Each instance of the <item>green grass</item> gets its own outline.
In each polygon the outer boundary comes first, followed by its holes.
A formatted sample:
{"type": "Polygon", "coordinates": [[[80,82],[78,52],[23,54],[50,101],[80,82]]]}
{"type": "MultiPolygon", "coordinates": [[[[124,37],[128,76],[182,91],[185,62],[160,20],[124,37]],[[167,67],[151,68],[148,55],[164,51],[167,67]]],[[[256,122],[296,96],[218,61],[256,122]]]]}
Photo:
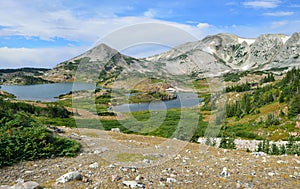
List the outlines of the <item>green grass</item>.
{"type": "Polygon", "coordinates": [[[204,136],[205,131],[207,127],[208,123],[201,120],[201,116],[197,108],[190,108],[188,109],[170,109],[167,111],[153,111],[155,112],[143,111],[139,112],[127,113],[127,118],[123,120],[109,120],[87,119],[79,119],[75,120],[72,118],[64,118],[66,119],[59,118],[37,117],[37,118],[41,124],[45,124],[63,126],[83,128],[90,128],[104,130],[110,130],[117,127],[124,133],[156,136],[168,138],[175,138],[186,140],[193,140],[195,141],[197,137],[204,136]]]}

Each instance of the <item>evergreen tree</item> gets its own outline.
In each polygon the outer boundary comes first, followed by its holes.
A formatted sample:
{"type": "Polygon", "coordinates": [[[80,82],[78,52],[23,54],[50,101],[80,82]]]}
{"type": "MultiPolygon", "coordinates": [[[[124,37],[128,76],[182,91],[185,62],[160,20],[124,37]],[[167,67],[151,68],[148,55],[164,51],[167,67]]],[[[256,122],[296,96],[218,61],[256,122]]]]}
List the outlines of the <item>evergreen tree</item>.
{"type": "Polygon", "coordinates": [[[280,146],[280,153],[281,155],[286,154],[286,149],[284,144],[280,146]]]}
{"type": "Polygon", "coordinates": [[[279,155],[279,149],[275,143],[273,143],[272,146],[271,154],[274,155],[279,155]]]}
{"type": "Polygon", "coordinates": [[[295,116],[299,114],[300,114],[300,95],[295,95],[297,96],[294,96],[289,104],[288,111],[288,116],[291,117],[295,116]]]}

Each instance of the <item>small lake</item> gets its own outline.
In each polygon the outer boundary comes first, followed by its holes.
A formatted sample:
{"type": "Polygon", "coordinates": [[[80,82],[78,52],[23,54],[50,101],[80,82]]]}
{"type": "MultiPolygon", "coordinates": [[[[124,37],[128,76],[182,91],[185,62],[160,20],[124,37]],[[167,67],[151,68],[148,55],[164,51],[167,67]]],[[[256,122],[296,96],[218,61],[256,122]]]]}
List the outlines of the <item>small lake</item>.
{"type": "Polygon", "coordinates": [[[132,112],[143,111],[147,110],[152,111],[164,110],[174,108],[188,108],[193,107],[198,105],[201,100],[196,93],[186,92],[184,93],[177,93],[177,98],[173,100],[163,101],[154,101],[150,103],[142,103],[124,104],[111,107],[113,111],[122,112],[132,112]]]}
{"type": "MultiPolygon", "coordinates": [[[[55,83],[51,84],[45,84],[29,85],[19,86],[21,85],[7,86],[5,85],[1,86],[1,90],[2,90],[15,95],[18,100],[22,100],[43,101],[53,102],[58,100],[56,97],[60,96],[58,95],[69,93],[70,91],[89,90],[95,90],[95,85],[86,83],[55,83]]],[[[148,110],[152,111],[163,110],[174,108],[186,108],[193,107],[198,105],[200,101],[196,93],[186,92],[179,92],[176,99],[165,101],[154,101],[150,103],[143,103],[125,104],[113,106],[112,110],[120,112],[132,112],[148,110]]]]}
{"type": "Polygon", "coordinates": [[[1,86],[1,90],[2,90],[15,95],[19,100],[23,100],[44,101],[57,101],[58,99],[54,97],[60,96],[58,95],[69,93],[70,91],[89,90],[95,90],[95,85],[86,83],[74,83],[74,87],[72,83],[53,83],[52,84],[48,84],[26,85],[22,86],[18,85],[8,86],[5,85],[1,86]]]}

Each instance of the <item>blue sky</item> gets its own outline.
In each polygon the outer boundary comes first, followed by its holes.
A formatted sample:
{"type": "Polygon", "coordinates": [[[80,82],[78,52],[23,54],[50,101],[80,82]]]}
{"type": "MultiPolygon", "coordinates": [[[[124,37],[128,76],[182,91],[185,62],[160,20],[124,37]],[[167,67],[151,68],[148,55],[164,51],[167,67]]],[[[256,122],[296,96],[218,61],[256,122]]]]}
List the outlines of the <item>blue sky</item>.
{"type": "MultiPolygon", "coordinates": [[[[55,0],[51,1],[41,0],[22,1],[17,0],[0,1],[0,68],[35,67],[46,67],[50,68],[63,61],[73,57],[92,47],[98,41],[112,32],[122,28],[142,23],[154,23],[169,24],[194,35],[197,39],[201,39],[207,35],[211,35],[219,33],[232,33],[242,37],[252,38],[267,33],[281,33],[289,35],[295,32],[300,32],[300,2],[296,0],[240,0],[236,1],[220,0],[212,0],[208,1],[200,0],[188,0],[184,1],[174,0],[170,1],[164,0],[160,1],[118,0],[55,0]]],[[[142,52],[132,51],[128,51],[134,56],[139,56],[142,52]]],[[[170,35],[163,37],[172,39],[170,35]]],[[[143,32],[147,36],[147,29],[143,32]]]]}

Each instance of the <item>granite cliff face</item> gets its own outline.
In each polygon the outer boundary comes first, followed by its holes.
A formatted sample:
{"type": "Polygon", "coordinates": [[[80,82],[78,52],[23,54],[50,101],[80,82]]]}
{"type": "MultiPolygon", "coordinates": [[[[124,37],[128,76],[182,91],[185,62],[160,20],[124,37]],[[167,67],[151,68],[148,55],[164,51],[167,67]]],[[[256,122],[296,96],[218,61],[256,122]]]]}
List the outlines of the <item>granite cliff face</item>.
{"type": "Polygon", "coordinates": [[[291,36],[287,36],[282,34],[264,34],[255,39],[240,38],[240,37],[230,34],[220,34],[207,37],[200,41],[183,44],[165,53],[148,58],[148,60],[153,61],[174,62],[174,57],[184,57],[185,59],[190,59],[190,61],[181,61],[181,63],[189,62],[188,63],[187,67],[192,67],[191,63],[198,64],[204,64],[196,71],[200,72],[215,75],[216,66],[219,74],[234,70],[238,71],[253,70],[281,70],[299,66],[300,43],[299,38],[299,33],[295,33],[291,36]]]}
{"type": "Polygon", "coordinates": [[[201,40],[180,45],[161,54],[142,59],[139,59],[123,55],[116,50],[111,48],[104,44],[99,45],[86,52],[81,55],[59,64],[53,69],[45,74],[44,79],[56,82],[70,81],[74,80],[74,76],[79,65],[81,70],[85,70],[88,73],[98,74],[100,79],[104,82],[111,82],[122,73],[122,75],[131,74],[135,75],[158,76],[162,76],[166,77],[173,76],[188,76],[193,78],[202,77],[209,77],[221,75],[227,72],[234,71],[259,70],[268,70],[280,72],[300,65],[300,33],[295,33],[290,36],[282,34],[264,34],[254,39],[242,38],[232,34],[220,34],[208,36],[201,40]]]}

